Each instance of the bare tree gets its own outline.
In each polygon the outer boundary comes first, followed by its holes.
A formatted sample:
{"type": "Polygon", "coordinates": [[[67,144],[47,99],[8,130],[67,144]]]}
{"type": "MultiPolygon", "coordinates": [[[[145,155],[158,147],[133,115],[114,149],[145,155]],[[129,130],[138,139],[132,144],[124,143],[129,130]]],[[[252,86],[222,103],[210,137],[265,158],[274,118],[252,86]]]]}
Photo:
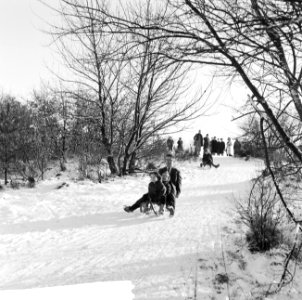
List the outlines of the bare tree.
{"type": "Polygon", "coordinates": [[[59,108],[55,96],[47,91],[39,92],[34,90],[33,99],[30,103],[30,105],[32,116],[32,122],[31,126],[33,131],[33,159],[37,168],[40,172],[41,179],[43,180],[45,172],[51,159],[61,158],[60,135],[59,116],[59,108]]]}
{"type": "MultiPolygon", "coordinates": [[[[302,105],[301,98],[302,86],[301,82],[302,76],[302,2],[293,0],[245,0],[241,1],[227,0],[168,0],[153,2],[153,15],[147,19],[139,14],[133,15],[110,13],[102,11],[108,25],[108,32],[130,34],[139,36],[141,42],[149,43],[151,39],[165,43],[158,53],[175,61],[203,66],[210,65],[219,70],[219,75],[241,83],[250,90],[249,101],[252,105],[252,112],[260,115],[264,148],[267,149],[265,131],[272,130],[276,137],[288,150],[288,155],[298,162],[299,170],[302,162],[302,153],[299,147],[299,140],[302,117],[302,105]],[[267,127],[262,126],[265,118],[267,127]]],[[[265,152],[269,173],[274,181],[275,187],[288,215],[301,231],[301,220],[297,219],[282,196],[282,192],[278,184],[274,173],[270,166],[267,152],[265,152]]],[[[150,4],[149,0],[145,1],[150,4]]]]}
{"type": "Polygon", "coordinates": [[[11,172],[15,172],[14,168],[15,168],[19,160],[25,161],[29,159],[29,153],[31,148],[29,136],[30,132],[31,119],[30,112],[26,105],[22,104],[13,97],[8,95],[1,95],[0,98],[0,166],[3,171],[5,184],[7,184],[10,171],[11,172]]]}
{"type": "Polygon", "coordinates": [[[125,173],[129,159],[129,165],[130,173],[133,169],[135,160],[138,158],[138,152],[149,143],[154,134],[159,134],[180,123],[180,122],[195,118],[205,112],[202,108],[206,107],[200,104],[201,94],[196,97],[192,97],[187,100],[188,86],[185,80],[189,72],[188,66],[184,67],[183,63],[175,64],[165,57],[158,54],[163,42],[152,41],[140,44],[137,40],[138,45],[130,50],[130,68],[129,73],[132,79],[125,87],[128,91],[128,94],[131,99],[131,104],[129,112],[130,120],[127,127],[127,133],[124,139],[124,158],[122,172],[125,173]]]}
{"type": "MultiPolygon", "coordinates": [[[[187,78],[189,66],[184,67],[182,63],[175,63],[167,57],[160,54],[163,43],[153,40],[150,34],[150,42],[146,43],[136,35],[113,34],[107,31],[107,22],[102,12],[107,11],[106,5],[97,1],[69,1],[61,0],[62,6],[59,11],[64,20],[64,27],[55,29],[53,34],[57,39],[60,51],[68,67],[75,76],[63,81],[71,83],[71,88],[65,92],[78,101],[90,103],[99,114],[87,115],[74,115],[79,118],[90,118],[98,121],[102,144],[107,152],[107,158],[112,174],[117,173],[114,157],[124,158],[121,173],[125,173],[130,164],[130,169],[136,159],[139,149],[145,145],[155,133],[161,132],[178,123],[196,117],[202,113],[202,106],[196,107],[201,97],[201,92],[197,97],[184,100],[186,90],[187,78]]],[[[152,15],[150,7],[141,7],[138,13],[145,16],[152,15]]]]}
{"type": "Polygon", "coordinates": [[[142,16],[117,15],[103,11],[107,21],[111,26],[108,30],[127,33],[136,34],[147,43],[150,39],[150,31],[152,31],[152,40],[159,40],[166,41],[165,46],[160,50],[161,54],[174,60],[201,65],[211,65],[221,69],[221,74],[243,83],[250,90],[254,104],[260,106],[272,123],[282,140],[302,163],[302,156],[301,152],[278,121],[274,107],[280,104],[284,112],[288,109],[294,109],[293,117],[298,118],[301,122],[301,80],[302,74],[300,66],[301,54],[301,16],[302,5],[299,1],[251,0],[240,1],[175,0],[167,0],[155,5],[152,19],[147,20],[142,16]]]}
{"type": "Polygon", "coordinates": [[[120,60],[110,60],[109,56],[118,45],[116,39],[103,33],[99,25],[96,24],[96,20],[101,21],[98,2],[92,1],[61,1],[62,5],[59,11],[63,21],[63,26],[59,28],[54,26],[52,32],[53,36],[57,43],[59,52],[71,74],[67,77],[58,77],[64,81],[65,93],[69,98],[73,98],[75,104],[83,102],[89,103],[96,113],[92,115],[74,114],[73,117],[78,118],[95,119],[98,123],[98,128],[101,138],[101,142],[104,147],[111,172],[113,174],[117,173],[117,170],[114,158],[114,129],[120,104],[121,71],[124,66],[124,62],[120,60]],[[80,7],[79,2],[85,3],[80,7]]]}

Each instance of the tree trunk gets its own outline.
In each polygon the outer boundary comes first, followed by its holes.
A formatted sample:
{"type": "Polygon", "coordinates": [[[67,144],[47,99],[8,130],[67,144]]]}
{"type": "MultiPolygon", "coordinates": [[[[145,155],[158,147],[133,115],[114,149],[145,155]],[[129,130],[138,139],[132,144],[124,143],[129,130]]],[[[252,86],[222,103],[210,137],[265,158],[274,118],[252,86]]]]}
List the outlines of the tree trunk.
{"type": "Polygon", "coordinates": [[[112,155],[108,155],[107,158],[107,160],[111,174],[117,174],[117,169],[114,159],[112,155]]]}
{"type": "Polygon", "coordinates": [[[135,172],[136,162],[136,152],[133,152],[130,159],[129,166],[129,172],[130,174],[135,172]]]}
{"type": "Polygon", "coordinates": [[[4,181],[5,185],[8,184],[8,170],[6,167],[4,170],[4,181]]]}
{"type": "Polygon", "coordinates": [[[123,164],[121,172],[122,172],[122,175],[125,175],[127,170],[127,167],[129,159],[129,155],[127,154],[125,154],[124,157],[123,164]]]}
{"type": "Polygon", "coordinates": [[[65,156],[66,152],[66,140],[65,133],[62,138],[62,147],[61,152],[62,150],[62,159],[65,164],[66,162],[66,154],[65,156]]]}
{"type": "Polygon", "coordinates": [[[66,171],[66,166],[64,157],[65,156],[61,157],[60,162],[60,169],[62,172],[66,171]]]}

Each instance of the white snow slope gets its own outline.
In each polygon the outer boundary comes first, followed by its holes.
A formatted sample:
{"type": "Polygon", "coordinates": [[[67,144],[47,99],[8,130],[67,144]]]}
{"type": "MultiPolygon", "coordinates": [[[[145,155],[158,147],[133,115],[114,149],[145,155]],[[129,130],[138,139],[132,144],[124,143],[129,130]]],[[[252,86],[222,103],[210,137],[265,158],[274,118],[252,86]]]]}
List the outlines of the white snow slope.
{"type": "MultiPolygon", "coordinates": [[[[251,179],[262,166],[259,160],[246,161],[230,157],[216,157],[215,161],[222,165],[217,169],[201,169],[198,162],[175,162],[176,167],[181,171],[183,179],[182,192],[176,203],[176,215],[171,219],[166,212],[165,216],[144,215],[137,211],[128,214],[123,211],[123,205],[131,204],[146,192],[149,179],[147,175],[128,176],[100,184],[89,181],[72,181],[65,175],[40,182],[35,189],[23,188],[18,190],[4,189],[0,194],[0,290],[59,286],[108,281],[131,281],[134,286],[135,299],[161,300],[192,299],[237,299],[254,299],[260,291],[258,287],[270,283],[272,276],[266,276],[266,272],[274,272],[260,256],[250,256],[237,242],[245,240],[236,222],[235,198],[245,196],[251,179]],[[219,274],[228,274],[229,281],[219,280],[219,274]],[[62,189],[55,189],[63,182],[68,183],[62,189]]],[[[283,297],[270,299],[288,299],[283,297]]]]}

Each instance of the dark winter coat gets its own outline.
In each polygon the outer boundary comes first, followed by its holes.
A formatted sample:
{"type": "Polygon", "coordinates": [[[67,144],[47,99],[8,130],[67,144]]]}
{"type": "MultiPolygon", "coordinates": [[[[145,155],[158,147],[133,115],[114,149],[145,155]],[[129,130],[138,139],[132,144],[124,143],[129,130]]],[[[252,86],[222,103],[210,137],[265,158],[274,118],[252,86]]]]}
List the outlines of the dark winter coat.
{"type": "Polygon", "coordinates": [[[163,183],[166,189],[166,195],[171,194],[175,195],[175,191],[174,187],[172,183],[168,181],[163,181],[163,183]]]}
{"type": "Polygon", "coordinates": [[[173,148],[174,143],[173,139],[169,138],[168,138],[167,142],[167,146],[169,150],[172,150],[173,148]]]}
{"type": "Polygon", "coordinates": [[[198,146],[199,144],[199,146],[203,146],[203,136],[199,133],[197,133],[194,137],[194,145],[198,146]]]}
{"type": "Polygon", "coordinates": [[[213,158],[211,154],[212,153],[204,153],[202,160],[203,165],[211,165],[213,162],[213,158]]]}
{"type": "Polygon", "coordinates": [[[209,148],[210,144],[210,141],[208,137],[205,137],[204,140],[204,145],[203,143],[204,149],[205,149],[209,148]]]}
{"type": "Polygon", "coordinates": [[[148,193],[153,203],[154,200],[155,202],[161,199],[161,197],[165,195],[166,191],[166,187],[164,185],[161,181],[158,181],[154,182],[150,182],[148,188],[148,193]]]}
{"type": "Polygon", "coordinates": [[[221,143],[222,147],[221,145],[221,154],[224,154],[225,148],[225,143],[223,140],[221,143]]]}
{"type": "MultiPolygon", "coordinates": [[[[169,174],[170,176],[170,181],[175,188],[176,193],[176,197],[178,197],[181,192],[181,188],[182,180],[180,173],[181,172],[177,169],[172,167],[170,170],[169,174]]],[[[160,169],[159,170],[159,174],[161,175],[169,170],[167,169],[169,168],[165,167],[160,169]]]]}
{"type": "Polygon", "coordinates": [[[234,145],[234,153],[235,155],[240,153],[241,149],[241,145],[239,141],[237,140],[235,140],[234,145]]]}
{"type": "Polygon", "coordinates": [[[213,153],[217,153],[218,151],[218,144],[217,140],[213,139],[211,142],[211,152],[213,153]]]}
{"type": "Polygon", "coordinates": [[[179,151],[183,151],[183,141],[182,140],[178,140],[177,144],[178,144],[177,150],[179,151]]]}

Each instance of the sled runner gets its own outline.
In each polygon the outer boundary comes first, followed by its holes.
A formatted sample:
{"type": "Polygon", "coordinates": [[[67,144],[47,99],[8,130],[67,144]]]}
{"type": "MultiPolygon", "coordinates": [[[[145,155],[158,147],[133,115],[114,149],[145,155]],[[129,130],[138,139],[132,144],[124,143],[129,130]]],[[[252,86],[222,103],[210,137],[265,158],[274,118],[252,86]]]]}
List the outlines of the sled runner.
{"type": "Polygon", "coordinates": [[[141,204],[140,208],[140,212],[148,214],[152,211],[153,211],[153,213],[157,216],[158,214],[154,208],[154,206],[152,202],[150,197],[148,197],[148,202],[145,202],[141,204]]]}

